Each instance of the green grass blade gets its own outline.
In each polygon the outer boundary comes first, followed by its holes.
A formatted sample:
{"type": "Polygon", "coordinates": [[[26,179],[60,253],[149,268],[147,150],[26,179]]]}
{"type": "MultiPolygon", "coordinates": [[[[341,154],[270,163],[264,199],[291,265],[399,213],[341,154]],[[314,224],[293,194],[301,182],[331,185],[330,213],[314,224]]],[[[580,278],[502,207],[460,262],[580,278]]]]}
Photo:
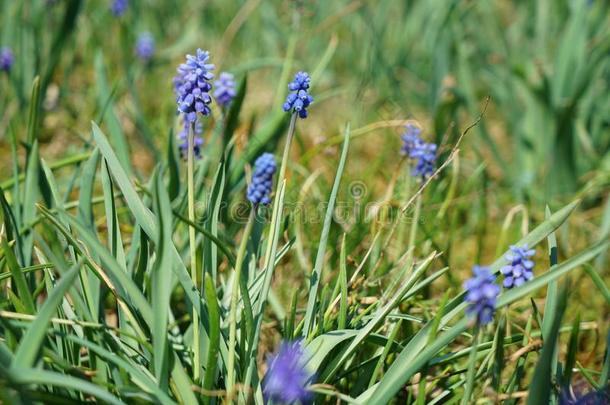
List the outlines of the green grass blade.
{"type": "Polygon", "coordinates": [[[50,385],[79,391],[97,398],[106,403],[114,405],[124,405],[126,404],[108,392],[108,390],[97,385],[78,378],[61,373],[36,369],[19,369],[11,372],[11,376],[15,383],[22,385],[38,384],[45,385],[50,385]]]}
{"type": "Polygon", "coordinates": [[[347,254],[345,246],[345,234],[344,234],[340,256],[340,272],[339,276],[340,290],[339,313],[338,318],[338,329],[345,329],[347,322],[348,300],[347,273],[346,256],[347,254]]]}
{"type": "Polygon", "coordinates": [[[336,330],[318,336],[306,345],[308,356],[306,359],[305,363],[310,370],[317,371],[325,360],[327,355],[341,343],[346,340],[351,339],[357,335],[359,331],[357,330],[345,329],[347,330],[336,330]]]}
{"type": "Polygon", "coordinates": [[[23,226],[28,229],[23,239],[24,243],[24,265],[28,267],[31,263],[33,246],[33,229],[30,229],[35,221],[36,217],[36,203],[38,200],[40,192],[39,187],[39,173],[40,167],[38,150],[38,142],[35,140],[28,155],[25,182],[22,217],[23,226]]]}
{"type": "Polygon", "coordinates": [[[93,342],[71,335],[65,337],[65,338],[79,345],[87,348],[108,362],[114,364],[129,373],[135,383],[144,390],[155,396],[161,404],[170,405],[175,403],[164,391],[155,380],[142,365],[128,361],[115,351],[108,350],[93,342]]]}
{"type": "Polygon", "coordinates": [[[172,223],[172,212],[169,197],[158,171],[154,183],[155,188],[154,199],[158,222],[159,238],[156,242],[157,250],[157,256],[152,274],[152,296],[151,296],[153,315],[152,333],[154,357],[154,372],[161,389],[166,393],[168,389],[169,367],[169,350],[167,338],[168,318],[168,312],[170,308],[170,301],[171,289],[167,287],[171,284],[172,277],[171,268],[172,223]]]}
{"type": "Polygon", "coordinates": [[[567,291],[562,291],[559,296],[550,333],[547,339],[545,339],[541,355],[536,366],[532,380],[530,384],[530,389],[528,395],[527,404],[532,405],[547,404],[551,403],[551,390],[553,383],[553,363],[556,350],[556,346],[558,335],[558,331],[561,325],[561,321],[565,310],[567,298],[567,291]]]}
{"type": "MultiPolygon", "coordinates": [[[[404,384],[442,349],[468,328],[468,319],[462,317],[454,326],[442,334],[432,343],[423,346],[416,352],[412,352],[413,348],[412,342],[417,342],[419,335],[427,336],[426,326],[419,332],[401,352],[374,390],[368,390],[359,397],[359,401],[365,401],[370,398],[375,398],[378,403],[387,403],[404,384]]],[[[608,241],[595,245],[563,263],[517,288],[508,291],[499,296],[496,307],[502,308],[524,297],[589,261],[608,248],[608,241]]],[[[441,327],[445,326],[449,320],[453,318],[464,310],[466,304],[462,302],[441,320],[441,327]]]]}
{"type": "MultiPolygon", "coordinates": [[[[208,349],[207,354],[206,367],[203,382],[203,388],[207,390],[213,389],[216,376],[217,365],[220,340],[220,311],[214,283],[209,273],[206,273],[204,277],[204,291],[208,308],[210,328],[208,349]]],[[[206,404],[210,402],[210,398],[207,396],[203,398],[206,404]]]]}
{"type": "Polygon", "coordinates": [[[81,262],[74,264],[70,270],[63,274],[60,280],[53,289],[38,313],[36,319],[29,327],[27,331],[21,340],[13,361],[11,365],[11,369],[26,368],[32,367],[35,363],[39,351],[46,336],[47,329],[51,321],[52,316],[57,312],[57,308],[68,290],[72,285],[78,274],[81,268],[81,262]]]}
{"type": "Polygon", "coordinates": [[[39,118],[40,104],[40,89],[41,85],[39,77],[36,77],[33,82],[30,103],[28,123],[27,137],[26,141],[28,145],[32,146],[34,143],[38,129],[39,118]]]}
{"type": "MultiPolygon", "coordinates": [[[[136,219],[138,224],[151,240],[158,240],[158,231],[153,215],[140,199],[129,179],[127,174],[123,169],[119,160],[113,151],[107,139],[96,124],[92,122],[93,135],[94,139],[98,146],[103,157],[107,160],[109,168],[119,187],[130,210],[136,219]]],[[[201,295],[190,277],[184,264],[180,256],[174,247],[171,248],[172,264],[172,268],[184,290],[186,295],[204,323],[207,323],[207,315],[202,304],[201,295]]],[[[225,344],[220,346],[223,351],[223,346],[226,348],[225,344]]]]}
{"type": "Polygon", "coordinates": [[[167,150],[167,163],[169,172],[169,176],[168,193],[172,201],[176,199],[179,196],[181,188],[180,185],[180,167],[178,154],[175,137],[173,132],[171,130],[168,138],[169,140],[167,150]]]}
{"type": "MultiPolygon", "coordinates": [[[[422,276],[436,255],[434,251],[427,258],[423,260],[415,270],[409,280],[403,284],[390,300],[383,306],[365,326],[358,330],[358,333],[348,347],[333,361],[332,365],[326,373],[319,378],[328,383],[333,375],[334,376],[341,366],[353,353],[358,346],[384,321],[387,316],[404,298],[406,294],[412,294],[418,290],[416,283],[420,276],[422,276]]],[[[437,277],[444,273],[442,271],[435,273],[437,277]]]]}
{"type": "MultiPolygon", "coordinates": [[[[548,338],[555,315],[554,313],[557,305],[557,282],[550,282],[547,288],[547,296],[545,302],[543,325],[542,329],[543,329],[545,338],[548,338]]],[[[557,242],[555,232],[551,232],[547,238],[548,244],[550,265],[551,267],[557,264],[558,260],[557,242]]],[[[545,212],[545,216],[547,219],[552,215],[549,208],[547,205],[545,212]]]]}
{"type": "Polygon", "coordinates": [[[576,357],[578,349],[578,338],[580,330],[580,314],[577,315],[572,324],[572,329],[570,335],[568,348],[563,376],[562,381],[564,386],[569,386],[571,380],[572,370],[574,369],[576,362],[576,357]]]}
{"type": "Polygon", "coordinates": [[[80,178],[80,187],[78,211],[78,215],[80,219],[84,224],[88,224],[93,227],[94,225],[94,219],[92,203],[94,188],[95,177],[100,155],[98,150],[96,148],[84,165],[80,178]]]}
{"type": "Polygon", "coordinates": [[[606,348],[602,370],[600,376],[598,385],[601,387],[608,387],[610,380],[610,330],[607,335],[606,342],[606,348]]]}
{"type": "MultiPolygon", "coordinates": [[[[19,232],[19,228],[15,213],[7,200],[3,190],[0,186],[0,204],[2,208],[2,213],[5,233],[8,240],[15,240],[15,248],[17,252],[16,255],[22,263],[24,262],[22,248],[23,243],[19,232]]],[[[18,203],[14,201],[15,206],[19,207],[18,203]]]]}
{"type": "Polygon", "coordinates": [[[608,305],[610,305],[610,290],[602,278],[596,270],[590,265],[586,265],[585,270],[605,299],[608,305]]]}
{"type": "Polygon", "coordinates": [[[6,240],[7,239],[2,238],[2,248],[6,262],[16,286],[19,299],[23,303],[26,313],[31,314],[35,314],[36,308],[24,274],[18,264],[16,256],[6,240]]]}
{"type": "Polygon", "coordinates": [[[350,130],[350,125],[347,123],[344,133],[344,141],[340,159],[335,178],[329,199],[321,235],[313,271],[310,277],[309,295],[304,320],[303,335],[306,339],[312,330],[315,317],[315,312],[317,304],[317,295],[322,272],[330,228],[331,227],[336,199],[344,169],[349,146],[350,130]]]}

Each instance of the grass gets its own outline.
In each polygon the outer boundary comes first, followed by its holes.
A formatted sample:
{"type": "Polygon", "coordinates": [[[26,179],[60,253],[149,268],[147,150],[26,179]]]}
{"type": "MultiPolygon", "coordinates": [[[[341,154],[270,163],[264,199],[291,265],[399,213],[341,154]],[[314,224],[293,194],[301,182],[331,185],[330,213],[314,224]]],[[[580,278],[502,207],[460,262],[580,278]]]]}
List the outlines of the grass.
{"type": "Polygon", "coordinates": [[[0,403],[262,403],[267,360],[283,340],[303,339],[306,367],[316,375],[308,386],[317,403],[554,403],[579,392],[606,391],[610,372],[608,254],[610,239],[608,88],[610,6],[602,2],[405,1],[235,1],[185,2],[132,0],[124,17],[112,17],[106,1],[63,0],[56,4],[37,1],[0,3],[0,45],[11,45],[16,58],[10,73],[0,72],[0,180],[0,403]],[[204,120],[203,158],[181,161],[174,136],[180,129],[171,80],[179,63],[198,47],[209,49],[217,72],[228,70],[238,78],[237,95],[227,110],[212,104],[213,114],[204,120]],[[510,244],[535,247],[535,279],[499,295],[493,323],[478,329],[466,315],[462,284],[474,264],[486,264],[498,274],[510,244]],[[425,182],[409,176],[409,161],[400,155],[400,134],[408,121],[424,127],[423,139],[439,144],[437,171],[425,182]],[[263,152],[272,152],[278,161],[271,206],[254,208],[244,199],[254,160],[263,152]],[[305,121],[281,111],[289,80],[298,69],[311,72],[314,103],[305,121]],[[149,64],[135,58],[133,44],[141,31],[152,31],[158,48],[149,64]]]}

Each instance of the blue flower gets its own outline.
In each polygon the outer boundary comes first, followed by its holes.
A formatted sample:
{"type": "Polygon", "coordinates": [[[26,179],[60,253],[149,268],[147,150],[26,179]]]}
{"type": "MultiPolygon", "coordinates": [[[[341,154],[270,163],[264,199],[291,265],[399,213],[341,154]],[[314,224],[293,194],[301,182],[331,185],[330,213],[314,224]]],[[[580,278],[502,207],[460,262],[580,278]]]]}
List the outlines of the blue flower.
{"type": "Polygon", "coordinates": [[[430,176],[434,173],[437,156],[437,145],[433,143],[427,143],[423,142],[420,144],[415,146],[409,155],[411,159],[415,159],[415,165],[411,172],[412,176],[426,178],[430,176]]]}
{"type": "Polygon", "coordinates": [[[3,47],[1,48],[0,49],[0,71],[2,71],[9,72],[11,69],[14,63],[14,55],[10,47],[3,47]]]}
{"type": "MultiPolygon", "coordinates": [[[[179,142],[178,146],[181,158],[186,160],[188,149],[188,134],[193,124],[186,122],[184,122],[183,130],[177,135],[179,142]]],[[[197,158],[201,158],[201,151],[204,141],[201,136],[203,133],[203,125],[200,120],[196,120],[194,126],[194,156],[197,158]]]]}
{"type": "Polygon", "coordinates": [[[408,156],[417,148],[424,143],[420,136],[422,131],[419,127],[411,123],[410,123],[405,126],[406,130],[401,136],[401,138],[403,141],[403,145],[401,149],[401,154],[408,156]]]}
{"type": "Polygon", "coordinates": [[[501,271],[504,276],[503,286],[508,289],[519,286],[533,278],[533,272],[534,262],[528,258],[535,254],[535,249],[528,249],[527,245],[523,245],[522,247],[516,246],[510,246],[511,253],[507,254],[505,258],[509,264],[501,268],[501,271]]]}
{"type": "Polygon", "coordinates": [[[498,295],[500,291],[500,287],[495,284],[495,277],[487,267],[474,266],[473,271],[474,276],[463,284],[466,291],[465,301],[469,304],[466,309],[466,314],[471,317],[475,318],[477,325],[485,325],[491,322],[495,311],[496,301],[498,295]]]}
{"type": "Polygon", "coordinates": [[[278,353],[276,355],[269,358],[267,371],[263,381],[263,392],[267,401],[272,401],[282,403],[307,403],[311,401],[312,397],[312,393],[306,387],[311,381],[314,375],[306,369],[305,358],[305,352],[300,341],[293,342],[283,342],[278,353]]]}
{"type": "Polygon", "coordinates": [[[214,97],[216,101],[219,105],[223,107],[227,107],[231,102],[236,95],[235,86],[234,76],[232,74],[225,72],[221,72],[218,80],[214,82],[215,89],[214,93],[214,97]]]}
{"type": "Polygon", "coordinates": [[[212,100],[208,92],[213,88],[210,82],[214,76],[211,72],[214,68],[214,64],[208,64],[209,52],[197,49],[196,56],[188,55],[186,63],[181,64],[178,69],[178,73],[174,80],[175,89],[177,93],[177,97],[178,111],[183,113],[186,121],[192,123],[196,121],[197,113],[207,116],[212,112],[209,106],[212,100]]]}
{"type": "Polygon", "coordinates": [[[412,176],[419,177],[424,179],[432,175],[435,169],[437,157],[437,144],[424,142],[421,137],[421,128],[411,123],[405,126],[406,130],[401,136],[403,143],[401,150],[401,154],[408,157],[413,165],[411,172],[412,176]]]}
{"type": "Polygon", "coordinates": [[[121,17],[126,11],[129,5],[128,0],[113,0],[112,5],[111,3],[110,9],[111,13],[116,17],[121,17]]]}
{"type": "Polygon", "coordinates": [[[312,96],[308,93],[311,78],[307,72],[298,72],[295,76],[293,81],[288,86],[289,90],[292,91],[287,97],[283,106],[283,110],[286,112],[298,113],[299,117],[303,119],[307,117],[308,115],[307,109],[314,100],[312,96]]]}
{"type": "Polygon", "coordinates": [[[273,174],[276,172],[276,164],[274,156],[270,153],[264,153],[256,159],[254,166],[252,178],[251,182],[247,190],[247,198],[252,204],[256,205],[260,204],[267,205],[271,203],[270,195],[272,187],[273,174]]]}
{"type": "Polygon", "coordinates": [[[153,56],[155,52],[155,42],[154,38],[150,32],[145,32],[140,34],[136,42],[135,49],[136,54],[141,60],[145,61],[149,61],[153,56]]]}

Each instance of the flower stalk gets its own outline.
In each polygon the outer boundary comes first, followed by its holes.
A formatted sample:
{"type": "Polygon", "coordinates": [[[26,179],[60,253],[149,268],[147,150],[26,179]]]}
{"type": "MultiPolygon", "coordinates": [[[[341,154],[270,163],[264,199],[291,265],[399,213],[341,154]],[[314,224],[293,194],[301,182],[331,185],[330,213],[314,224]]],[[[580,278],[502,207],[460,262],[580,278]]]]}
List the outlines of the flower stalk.
{"type": "Polygon", "coordinates": [[[241,269],[244,261],[247,245],[253,226],[256,215],[256,206],[253,206],[243,233],[236,260],[234,276],[232,285],[230,309],[229,322],[229,336],[227,368],[228,375],[226,388],[228,395],[227,401],[230,402],[233,395],[235,380],[235,360],[237,317],[237,306],[239,298],[239,289],[241,277],[241,269]]]}
{"type": "MultiPolygon", "coordinates": [[[[188,147],[187,150],[187,182],[188,204],[188,218],[191,223],[195,223],[195,212],[194,203],[195,199],[194,192],[194,145],[195,131],[194,124],[189,127],[187,138],[188,147]]],[[[193,376],[195,381],[199,380],[200,376],[200,345],[199,318],[196,310],[193,307],[192,314],[193,346],[193,376]]],[[[195,228],[189,225],[189,243],[190,257],[191,261],[190,266],[191,277],[196,287],[197,285],[197,270],[196,247],[196,239],[195,228]]]]}

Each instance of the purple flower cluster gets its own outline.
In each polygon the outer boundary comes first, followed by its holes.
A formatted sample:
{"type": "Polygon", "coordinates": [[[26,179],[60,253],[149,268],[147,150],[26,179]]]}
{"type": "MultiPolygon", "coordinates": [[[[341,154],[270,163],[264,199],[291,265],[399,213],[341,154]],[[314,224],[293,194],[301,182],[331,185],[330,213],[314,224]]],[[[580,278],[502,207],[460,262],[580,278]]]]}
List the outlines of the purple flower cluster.
{"type": "Polygon", "coordinates": [[[274,356],[270,357],[268,363],[268,369],[263,380],[263,391],[266,401],[270,401],[282,403],[307,403],[311,401],[312,397],[312,393],[306,387],[311,381],[314,375],[307,370],[305,362],[305,352],[300,340],[292,342],[283,342],[278,353],[274,356]]]}
{"type": "Polygon", "coordinates": [[[201,158],[201,151],[204,141],[201,135],[203,134],[203,125],[200,120],[196,120],[194,125],[185,121],[184,123],[183,130],[179,133],[177,137],[179,141],[178,148],[182,159],[186,159],[188,150],[188,135],[189,131],[193,126],[194,134],[194,142],[193,146],[194,150],[194,156],[197,158],[201,158]]]}
{"type": "Polygon", "coordinates": [[[401,154],[406,156],[410,156],[412,152],[422,144],[424,143],[420,136],[422,132],[421,128],[411,123],[405,125],[406,130],[401,136],[403,143],[401,150],[401,154]]]}
{"type": "Polygon", "coordinates": [[[403,141],[401,149],[401,154],[408,156],[414,162],[414,166],[410,173],[416,177],[420,177],[424,179],[430,176],[434,173],[437,157],[437,145],[433,143],[427,143],[421,139],[421,128],[411,123],[407,124],[405,133],[400,136],[403,141]]]}
{"type": "Polygon", "coordinates": [[[520,286],[534,277],[533,272],[534,262],[528,258],[535,254],[535,249],[528,249],[527,245],[520,246],[510,246],[510,253],[505,256],[508,264],[500,269],[504,277],[503,286],[508,289],[520,286]]]}
{"type": "Polygon", "coordinates": [[[218,79],[214,83],[215,89],[214,93],[214,97],[217,103],[222,107],[227,107],[231,102],[236,95],[235,87],[235,83],[234,76],[227,72],[221,72],[218,79]]]}
{"type": "Polygon", "coordinates": [[[467,315],[475,319],[478,325],[486,325],[492,321],[495,310],[497,296],[499,295],[500,287],[495,284],[495,277],[487,267],[478,266],[474,266],[473,271],[473,277],[464,283],[464,288],[466,291],[466,296],[465,300],[468,304],[466,311],[467,315]]]}
{"type": "Polygon", "coordinates": [[[288,86],[289,90],[293,92],[286,97],[285,103],[283,105],[283,111],[288,112],[297,113],[302,120],[308,116],[307,108],[314,100],[312,96],[308,92],[310,85],[311,78],[307,72],[303,72],[301,71],[296,74],[293,81],[288,86]]]}
{"type": "Polygon", "coordinates": [[[110,9],[111,13],[116,17],[121,17],[126,11],[129,5],[128,0],[113,0],[111,4],[110,9]]]}
{"type": "Polygon", "coordinates": [[[10,47],[3,47],[1,48],[0,49],[0,71],[2,71],[9,72],[11,69],[14,63],[14,55],[10,47]]]}
{"type": "Polygon", "coordinates": [[[146,62],[150,60],[153,56],[155,52],[155,42],[154,38],[150,32],[145,32],[140,34],[136,41],[135,50],[136,55],[142,60],[146,62]]]}
{"type": "Polygon", "coordinates": [[[267,205],[271,203],[270,195],[272,187],[273,174],[276,172],[276,164],[274,156],[270,153],[264,153],[256,159],[254,166],[252,178],[251,182],[247,190],[247,198],[252,204],[256,205],[260,204],[267,205]]]}
{"type": "Polygon", "coordinates": [[[416,177],[426,178],[432,175],[434,171],[437,157],[437,145],[433,143],[423,143],[412,152],[410,156],[415,159],[415,165],[412,170],[411,174],[416,177]]]}
{"type": "Polygon", "coordinates": [[[178,111],[184,115],[185,121],[192,123],[196,121],[197,117],[197,112],[207,117],[211,112],[209,105],[212,100],[209,93],[212,88],[210,81],[215,77],[210,71],[214,69],[214,65],[207,63],[209,56],[209,52],[197,49],[196,56],[191,55],[187,55],[187,61],[179,66],[177,75],[174,79],[174,83],[177,94],[178,111]]]}

